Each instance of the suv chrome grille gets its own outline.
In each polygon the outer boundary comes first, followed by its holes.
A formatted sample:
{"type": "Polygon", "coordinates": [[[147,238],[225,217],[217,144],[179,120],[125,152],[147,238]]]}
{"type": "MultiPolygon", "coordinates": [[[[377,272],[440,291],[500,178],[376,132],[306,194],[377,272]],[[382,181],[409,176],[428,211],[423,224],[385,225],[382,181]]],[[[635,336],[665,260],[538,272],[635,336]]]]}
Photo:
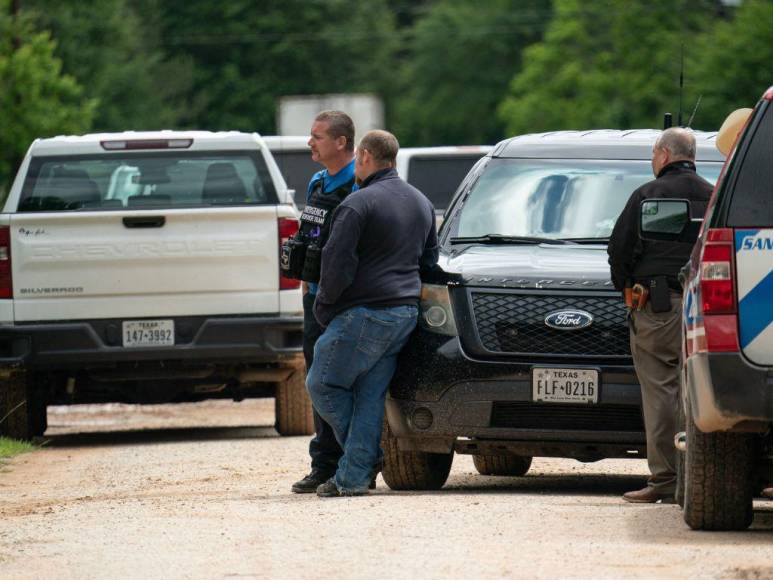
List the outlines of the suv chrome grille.
{"type": "Polygon", "coordinates": [[[625,306],[620,296],[586,296],[574,294],[553,294],[471,291],[475,322],[482,345],[487,350],[494,353],[551,355],[604,358],[627,358],[631,356],[625,306]],[[564,309],[578,309],[587,311],[594,316],[593,323],[587,328],[571,330],[554,329],[546,325],[545,318],[549,313],[564,309]]]}

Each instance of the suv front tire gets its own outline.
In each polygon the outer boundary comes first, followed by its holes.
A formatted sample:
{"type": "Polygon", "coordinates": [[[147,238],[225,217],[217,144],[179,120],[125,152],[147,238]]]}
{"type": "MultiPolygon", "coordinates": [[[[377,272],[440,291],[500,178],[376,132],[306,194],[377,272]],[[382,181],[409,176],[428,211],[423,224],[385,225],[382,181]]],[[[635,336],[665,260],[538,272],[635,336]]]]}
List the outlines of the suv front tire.
{"type": "Polygon", "coordinates": [[[385,420],[382,438],[382,446],[384,453],[384,464],[382,472],[382,476],[386,484],[393,490],[436,490],[442,488],[449,475],[453,460],[453,452],[446,454],[441,454],[412,451],[401,451],[398,446],[397,439],[389,428],[388,421],[385,420]]]}

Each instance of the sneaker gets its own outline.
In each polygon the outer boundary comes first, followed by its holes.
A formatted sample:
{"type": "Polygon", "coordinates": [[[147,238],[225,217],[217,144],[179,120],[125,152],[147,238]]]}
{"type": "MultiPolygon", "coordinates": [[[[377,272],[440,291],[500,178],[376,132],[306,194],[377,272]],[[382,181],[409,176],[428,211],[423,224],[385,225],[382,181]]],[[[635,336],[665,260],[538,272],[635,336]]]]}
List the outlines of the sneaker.
{"type": "Polygon", "coordinates": [[[314,493],[318,487],[326,482],[330,479],[332,474],[324,472],[318,469],[312,469],[311,473],[310,473],[302,479],[294,483],[291,488],[293,493],[303,494],[304,493],[314,493]]]}
{"type": "Polygon", "coordinates": [[[368,494],[368,490],[358,491],[340,491],[337,486],[333,478],[330,478],[329,480],[319,486],[316,491],[319,498],[359,496],[363,496],[368,494]]]}

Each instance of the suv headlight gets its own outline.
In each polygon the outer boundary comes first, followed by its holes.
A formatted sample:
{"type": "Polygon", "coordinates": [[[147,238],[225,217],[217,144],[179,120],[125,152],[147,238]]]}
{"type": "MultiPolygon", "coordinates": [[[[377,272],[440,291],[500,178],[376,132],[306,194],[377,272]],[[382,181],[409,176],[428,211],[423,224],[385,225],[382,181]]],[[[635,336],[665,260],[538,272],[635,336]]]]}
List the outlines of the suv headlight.
{"type": "Polygon", "coordinates": [[[450,299],[448,287],[444,285],[423,284],[422,289],[420,307],[420,326],[425,330],[436,333],[451,336],[457,336],[458,334],[450,299]]]}

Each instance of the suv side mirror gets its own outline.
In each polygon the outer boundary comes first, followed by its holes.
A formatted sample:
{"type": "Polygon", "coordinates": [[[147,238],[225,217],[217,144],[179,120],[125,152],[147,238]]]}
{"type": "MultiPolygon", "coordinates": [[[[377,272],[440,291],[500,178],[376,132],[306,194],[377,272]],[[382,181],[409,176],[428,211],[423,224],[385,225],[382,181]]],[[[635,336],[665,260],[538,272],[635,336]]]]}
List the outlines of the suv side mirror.
{"type": "Polygon", "coordinates": [[[641,202],[640,221],[640,237],[645,240],[691,242],[696,241],[702,220],[698,219],[690,219],[690,201],[682,199],[648,199],[641,202]]]}

